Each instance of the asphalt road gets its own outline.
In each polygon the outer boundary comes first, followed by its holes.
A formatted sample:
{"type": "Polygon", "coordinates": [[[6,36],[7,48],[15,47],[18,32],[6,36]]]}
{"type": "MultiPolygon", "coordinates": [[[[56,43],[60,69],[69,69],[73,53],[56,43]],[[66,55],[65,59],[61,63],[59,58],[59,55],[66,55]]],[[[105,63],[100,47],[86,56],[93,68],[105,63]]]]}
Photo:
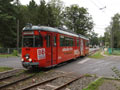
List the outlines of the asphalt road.
{"type": "Polygon", "coordinates": [[[115,75],[113,71],[112,70],[113,67],[116,67],[119,71],[120,69],[120,56],[108,56],[102,59],[98,59],[86,58],[88,57],[81,59],[80,58],[70,63],[65,65],[58,68],[56,68],[56,70],[60,70],[66,72],[73,72],[73,73],[78,75],[83,74],[94,74],[100,76],[113,77],[111,76],[115,75]]]}
{"type": "Polygon", "coordinates": [[[21,58],[19,57],[9,57],[7,58],[0,58],[0,67],[8,67],[19,68],[23,68],[21,62],[21,58]]]}
{"type": "MultiPolygon", "coordinates": [[[[72,72],[77,75],[84,74],[95,74],[99,76],[108,76],[110,77],[114,75],[114,72],[112,70],[113,67],[115,67],[119,69],[120,71],[120,56],[108,56],[102,59],[94,59],[86,57],[82,58],[79,58],[75,60],[73,60],[70,62],[66,64],[66,63],[62,65],[55,68],[53,69],[62,71],[67,72],[72,72]]],[[[22,66],[20,57],[10,57],[8,58],[0,58],[0,67],[4,66],[5,67],[21,68],[23,68],[22,66]]]]}

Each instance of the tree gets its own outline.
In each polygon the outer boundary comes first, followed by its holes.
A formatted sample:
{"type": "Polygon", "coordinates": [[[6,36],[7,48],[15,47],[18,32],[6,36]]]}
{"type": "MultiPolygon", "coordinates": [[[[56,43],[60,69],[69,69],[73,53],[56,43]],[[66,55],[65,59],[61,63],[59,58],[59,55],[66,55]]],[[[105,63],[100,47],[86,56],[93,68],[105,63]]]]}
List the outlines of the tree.
{"type": "Polygon", "coordinates": [[[114,14],[116,15],[112,18],[111,26],[112,24],[112,29],[111,29],[113,33],[113,37],[114,43],[113,41],[114,46],[113,44],[114,48],[120,48],[120,40],[119,42],[120,38],[119,35],[120,37],[120,14],[116,13],[118,14],[114,14]]]}
{"type": "Polygon", "coordinates": [[[37,23],[41,25],[46,25],[47,27],[48,23],[48,19],[47,15],[48,17],[47,10],[47,6],[45,1],[43,0],[41,0],[40,3],[40,5],[38,7],[37,13],[38,11],[37,16],[37,23]]]}
{"type": "MultiPolygon", "coordinates": [[[[35,21],[39,18],[35,17],[37,16],[37,9],[38,7],[34,0],[31,0],[29,3],[29,5],[27,5],[28,11],[27,12],[28,14],[26,15],[30,16],[28,18],[28,22],[34,24],[34,25],[37,24],[39,24],[35,21]]],[[[39,12],[38,11],[38,13],[39,13],[39,12]]]]}
{"type": "Polygon", "coordinates": [[[95,45],[99,45],[99,43],[98,34],[93,31],[92,31],[89,38],[90,38],[90,45],[94,46],[95,45]]]}
{"type": "Polygon", "coordinates": [[[16,35],[16,15],[15,6],[12,4],[10,3],[14,1],[12,0],[0,0],[0,42],[3,42],[0,44],[4,47],[15,47],[16,45],[16,37],[15,39],[16,35]]]}
{"type": "Polygon", "coordinates": [[[53,12],[53,9],[50,4],[47,4],[47,13],[48,17],[47,15],[48,21],[48,26],[55,27],[56,27],[56,20],[55,16],[53,12]]]}
{"type": "Polygon", "coordinates": [[[81,8],[77,5],[71,5],[70,7],[66,7],[64,12],[63,13],[63,18],[64,16],[63,21],[63,25],[64,25],[69,29],[75,31],[76,33],[85,35],[89,30],[90,32],[93,27],[93,22],[91,17],[87,11],[88,10],[82,7],[81,8]]]}
{"type": "Polygon", "coordinates": [[[109,25],[105,30],[104,37],[105,41],[105,45],[106,47],[110,47],[110,40],[111,30],[110,32],[111,28],[109,25]]]}
{"type": "MultiPolygon", "coordinates": [[[[63,17],[62,16],[62,12],[64,7],[63,6],[63,2],[60,0],[51,0],[48,2],[49,8],[50,6],[52,10],[51,11],[54,16],[53,15],[54,21],[53,25],[54,24],[53,26],[57,27],[61,27],[62,25],[62,21],[61,21],[63,17]]],[[[49,14],[49,13],[48,12],[48,14],[49,14]]]]}
{"type": "Polygon", "coordinates": [[[120,48],[120,36],[119,38],[120,34],[120,13],[119,15],[118,13],[113,16],[115,17],[112,17],[112,22],[111,20],[110,26],[107,27],[105,34],[104,33],[105,38],[107,38],[106,42],[107,40],[112,46],[112,48],[120,48]],[[108,39],[109,39],[109,40],[108,41],[108,39]]]}

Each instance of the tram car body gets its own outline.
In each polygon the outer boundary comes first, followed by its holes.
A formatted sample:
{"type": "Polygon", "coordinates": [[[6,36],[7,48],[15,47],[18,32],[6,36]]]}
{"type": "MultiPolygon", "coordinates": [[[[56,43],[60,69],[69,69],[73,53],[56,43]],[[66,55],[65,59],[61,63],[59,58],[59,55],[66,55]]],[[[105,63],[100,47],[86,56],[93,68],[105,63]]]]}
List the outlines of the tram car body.
{"type": "Polygon", "coordinates": [[[22,64],[25,68],[38,67],[49,67],[54,66],[58,64],[69,60],[74,59],[78,57],[87,55],[89,51],[89,49],[88,45],[89,39],[87,38],[82,35],[78,35],[72,32],[67,32],[69,31],[62,30],[55,28],[44,26],[34,26],[30,25],[32,26],[27,26],[23,28],[22,36],[23,38],[22,55],[22,64]]]}

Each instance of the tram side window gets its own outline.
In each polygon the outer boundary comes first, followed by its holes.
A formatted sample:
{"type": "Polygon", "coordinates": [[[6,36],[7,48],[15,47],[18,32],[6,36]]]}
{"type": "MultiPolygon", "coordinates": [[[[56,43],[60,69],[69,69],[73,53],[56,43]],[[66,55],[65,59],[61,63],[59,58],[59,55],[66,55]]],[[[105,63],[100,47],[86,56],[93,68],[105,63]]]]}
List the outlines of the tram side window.
{"type": "Polygon", "coordinates": [[[35,36],[35,47],[43,47],[43,39],[41,35],[37,35],[39,36],[35,36]]]}
{"type": "Polygon", "coordinates": [[[66,42],[65,46],[70,46],[70,41],[69,37],[65,37],[65,44],[66,42]]]}
{"type": "Polygon", "coordinates": [[[62,34],[60,37],[60,46],[65,46],[65,38],[62,34]]]}
{"type": "Polygon", "coordinates": [[[66,37],[62,35],[60,37],[60,46],[74,46],[74,39],[69,37],[66,37]]]}
{"type": "Polygon", "coordinates": [[[86,46],[89,47],[89,43],[90,42],[86,41],[86,46]]]}
{"type": "Polygon", "coordinates": [[[70,38],[70,46],[74,46],[74,39],[72,38],[70,38]]]}
{"type": "Polygon", "coordinates": [[[79,46],[79,39],[77,39],[77,46],[79,46]]]}
{"type": "Polygon", "coordinates": [[[47,35],[46,42],[47,40],[47,47],[50,47],[50,35],[47,35]]]}
{"type": "Polygon", "coordinates": [[[52,46],[56,47],[56,36],[54,36],[54,45],[52,46]]]}

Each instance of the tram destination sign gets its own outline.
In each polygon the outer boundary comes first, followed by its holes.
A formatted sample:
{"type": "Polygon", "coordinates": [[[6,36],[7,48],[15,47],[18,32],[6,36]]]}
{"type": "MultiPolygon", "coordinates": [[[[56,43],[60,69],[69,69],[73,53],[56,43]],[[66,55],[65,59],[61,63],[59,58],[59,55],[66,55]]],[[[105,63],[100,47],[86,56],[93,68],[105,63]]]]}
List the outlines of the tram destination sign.
{"type": "Polygon", "coordinates": [[[23,32],[23,35],[34,35],[34,32],[32,31],[27,31],[23,32]]]}

